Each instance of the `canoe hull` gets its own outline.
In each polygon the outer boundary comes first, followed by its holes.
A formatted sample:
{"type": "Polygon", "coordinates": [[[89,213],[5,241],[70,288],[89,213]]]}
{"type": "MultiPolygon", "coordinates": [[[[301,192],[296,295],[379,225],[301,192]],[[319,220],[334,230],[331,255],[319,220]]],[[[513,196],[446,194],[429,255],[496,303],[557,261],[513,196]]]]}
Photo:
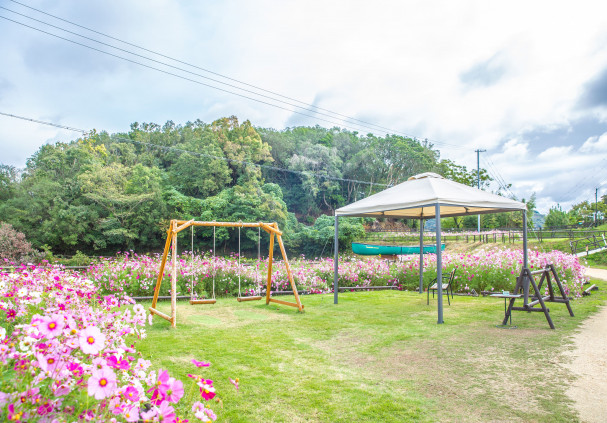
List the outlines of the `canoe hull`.
{"type": "MultiPolygon", "coordinates": [[[[391,246],[356,243],[352,243],[352,250],[354,254],[363,255],[396,255],[419,254],[420,250],[419,246],[391,246]]],[[[423,245],[423,253],[436,253],[436,245],[423,245]]],[[[445,244],[442,243],[441,250],[445,250],[445,244]]]]}

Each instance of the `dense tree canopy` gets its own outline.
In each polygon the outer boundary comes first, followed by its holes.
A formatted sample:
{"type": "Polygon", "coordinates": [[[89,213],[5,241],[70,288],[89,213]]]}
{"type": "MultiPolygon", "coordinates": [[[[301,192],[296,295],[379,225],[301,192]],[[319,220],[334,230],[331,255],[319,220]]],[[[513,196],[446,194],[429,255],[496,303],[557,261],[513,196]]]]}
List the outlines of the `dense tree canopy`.
{"type": "MultiPolygon", "coordinates": [[[[476,185],[477,172],[446,160],[441,161],[438,152],[430,143],[396,135],[381,136],[363,135],[338,128],[298,127],[281,130],[254,127],[249,121],[239,122],[234,116],[207,124],[198,120],[181,125],[169,121],[162,126],[152,123],[133,123],[128,133],[93,132],[73,142],[44,145],[30,158],[22,171],[0,164],[0,220],[10,223],[38,248],[46,245],[58,253],[73,253],[78,250],[93,254],[111,253],[128,248],[145,251],[162,249],[168,219],[175,218],[226,221],[276,221],[285,232],[285,242],[297,252],[316,255],[329,252],[332,245],[333,222],[328,216],[337,208],[404,181],[416,173],[433,171],[460,182],[476,185]]],[[[361,219],[352,219],[343,226],[342,245],[348,247],[348,241],[362,235],[363,223],[361,219]]],[[[237,247],[236,230],[217,230],[218,246],[230,252],[237,247]]],[[[209,248],[213,231],[201,229],[195,236],[195,248],[209,248]]],[[[255,250],[258,234],[250,230],[243,233],[243,249],[255,250]]],[[[481,181],[484,185],[491,179],[481,170],[481,181]]]]}

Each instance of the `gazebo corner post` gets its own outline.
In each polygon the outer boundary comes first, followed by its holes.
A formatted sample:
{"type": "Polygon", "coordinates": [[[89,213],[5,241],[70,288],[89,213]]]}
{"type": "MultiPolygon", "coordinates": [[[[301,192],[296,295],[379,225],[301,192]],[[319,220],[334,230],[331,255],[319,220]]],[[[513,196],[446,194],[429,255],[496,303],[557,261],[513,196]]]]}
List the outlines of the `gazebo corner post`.
{"type": "Polygon", "coordinates": [[[438,202],[435,206],[436,236],[436,244],[437,266],[437,297],[438,315],[438,319],[437,323],[440,324],[444,323],[443,316],[443,303],[442,280],[442,261],[441,238],[441,230],[440,209],[440,205],[438,202]]]}
{"type": "Polygon", "coordinates": [[[527,210],[523,210],[523,266],[524,268],[528,268],[528,255],[527,234],[527,210]]]}
{"type": "Polygon", "coordinates": [[[334,304],[338,304],[338,289],[339,291],[338,284],[338,247],[339,249],[338,240],[338,216],[335,212],[334,233],[334,279],[333,283],[334,295],[334,304]]]}
{"type": "Polygon", "coordinates": [[[419,293],[422,294],[423,292],[423,233],[424,221],[422,217],[421,216],[419,221],[420,229],[420,245],[419,266],[419,293]]]}

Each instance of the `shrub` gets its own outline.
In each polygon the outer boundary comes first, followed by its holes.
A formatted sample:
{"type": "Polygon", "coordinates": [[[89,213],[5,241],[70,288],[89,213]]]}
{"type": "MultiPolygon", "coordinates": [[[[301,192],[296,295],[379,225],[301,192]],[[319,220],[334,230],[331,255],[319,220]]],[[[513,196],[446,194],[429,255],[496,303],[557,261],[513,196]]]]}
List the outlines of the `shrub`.
{"type": "Polygon", "coordinates": [[[11,262],[16,263],[21,262],[24,257],[34,251],[23,233],[16,231],[9,223],[2,222],[0,225],[0,259],[2,259],[6,262],[11,262]]]}

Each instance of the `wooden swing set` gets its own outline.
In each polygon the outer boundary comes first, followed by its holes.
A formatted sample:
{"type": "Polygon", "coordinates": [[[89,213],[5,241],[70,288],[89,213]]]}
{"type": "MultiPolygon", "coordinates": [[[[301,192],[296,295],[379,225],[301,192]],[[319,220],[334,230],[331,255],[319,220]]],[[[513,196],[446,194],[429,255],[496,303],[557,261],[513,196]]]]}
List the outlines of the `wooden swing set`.
{"type": "MultiPolygon", "coordinates": [[[[176,327],[177,266],[177,234],[187,228],[192,227],[192,244],[193,242],[193,227],[213,227],[214,234],[213,247],[213,253],[215,257],[215,227],[237,227],[239,231],[239,254],[238,258],[240,266],[240,228],[259,228],[259,234],[262,229],[270,235],[266,296],[266,306],[271,302],[296,307],[301,313],[304,307],[301,303],[294,281],[284,245],[282,241],[282,234],[276,222],[270,223],[256,222],[252,223],[238,222],[214,222],[192,220],[186,221],[173,219],[170,223],[157,281],[151,306],[149,310],[152,315],[156,315],[170,322],[172,327],[176,327]],[[276,299],[271,296],[271,289],[273,254],[275,238],[280,248],[285,265],[289,281],[291,285],[296,302],[294,303],[276,299]],[[157,310],[156,305],[163,277],[169,250],[172,252],[171,261],[171,316],[157,310]]],[[[215,294],[215,272],[213,272],[213,298],[207,299],[194,299],[193,294],[193,280],[191,284],[191,295],[190,304],[212,304],[216,303],[215,294]]],[[[254,296],[242,297],[240,291],[240,269],[239,271],[239,289],[238,302],[244,301],[261,300],[262,296],[254,296]]],[[[259,257],[259,240],[258,242],[258,259],[259,257]]]]}

